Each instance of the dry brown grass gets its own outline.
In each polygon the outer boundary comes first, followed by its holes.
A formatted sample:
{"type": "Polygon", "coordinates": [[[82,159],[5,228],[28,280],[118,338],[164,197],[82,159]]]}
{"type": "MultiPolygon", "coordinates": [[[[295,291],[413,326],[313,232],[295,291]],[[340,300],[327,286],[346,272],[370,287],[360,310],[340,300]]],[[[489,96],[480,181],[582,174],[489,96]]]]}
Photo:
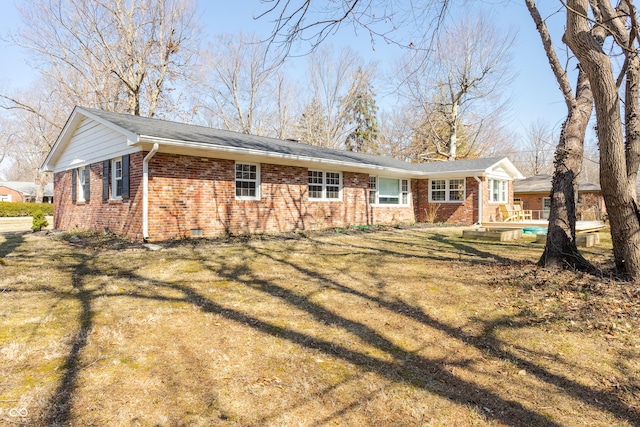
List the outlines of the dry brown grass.
{"type": "MultiPolygon", "coordinates": [[[[116,239],[74,234],[70,241],[20,233],[0,235],[0,256],[7,262],[0,269],[0,423],[36,425],[197,426],[409,426],[640,425],[639,338],[640,289],[611,279],[572,273],[550,273],[533,266],[543,247],[529,242],[502,244],[463,241],[459,230],[437,227],[244,239],[236,241],[200,241],[166,245],[155,252],[116,239]]],[[[605,241],[602,247],[585,251],[588,258],[599,264],[610,260],[610,244],[605,241]]]]}

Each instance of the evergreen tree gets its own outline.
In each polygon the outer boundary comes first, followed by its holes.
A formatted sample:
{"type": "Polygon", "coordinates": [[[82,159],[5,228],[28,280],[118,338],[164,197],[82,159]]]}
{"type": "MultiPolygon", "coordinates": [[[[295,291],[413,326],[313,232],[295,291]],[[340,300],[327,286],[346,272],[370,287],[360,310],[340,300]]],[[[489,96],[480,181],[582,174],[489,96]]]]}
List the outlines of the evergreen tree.
{"type": "Polygon", "coordinates": [[[364,73],[360,66],[357,71],[348,95],[344,100],[347,104],[345,108],[353,129],[347,136],[345,142],[345,148],[350,151],[369,153],[376,153],[378,148],[379,125],[378,124],[377,114],[378,108],[375,101],[375,94],[368,77],[364,73]]]}

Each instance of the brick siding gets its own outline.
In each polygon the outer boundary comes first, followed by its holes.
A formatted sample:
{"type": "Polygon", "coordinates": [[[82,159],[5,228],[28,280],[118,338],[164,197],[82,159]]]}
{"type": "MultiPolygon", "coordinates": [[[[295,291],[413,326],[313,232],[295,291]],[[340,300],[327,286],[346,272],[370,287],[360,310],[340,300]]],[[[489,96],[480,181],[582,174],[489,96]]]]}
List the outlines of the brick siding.
{"type": "Polygon", "coordinates": [[[11,202],[23,202],[23,195],[22,193],[9,188],[4,186],[0,186],[0,194],[5,195],[9,195],[11,199],[11,202]]]}
{"type": "MultiPolygon", "coordinates": [[[[230,160],[195,157],[158,153],[149,162],[149,238],[155,241],[185,238],[193,236],[214,237],[224,234],[269,233],[371,224],[388,224],[433,221],[464,225],[470,225],[477,221],[478,182],[472,177],[466,179],[466,200],[462,203],[439,203],[433,219],[428,214],[435,206],[428,203],[429,180],[425,179],[411,179],[411,206],[371,206],[368,202],[369,175],[364,173],[342,172],[342,201],[312,201],[308,199],[307,168],[260,163],[260,200],[236,200],[235,195],[235,162],[230,160]]],[[[102,201],[102,163],[91,164],[91,194],[88,202],[71,202],[71,171],[56,173],[54,177],[56,203],[54,217],[55,229],[85,229],[114,232],[138,240],[142,239],[142,164],[145,152],[130,155],[130,199],[102,201]]],[[[484,217],[487,221],[493,214],[486,202],[489,195],[483,178],[484,217]]]]}
{"type": "Polygon", "coordinates": [[[139,152],[130,155],[130,199],[102,201],[102,163],[95,163],[90,166],[90,193],[89,200],[85,202],[72,202],[72,171],[70,170],[54,174],[54,227],[58,229],[67,230],[76,228],[82,230],[107,231],[122,235],[138,240],[142,239],[142,169],[143,153],[139,152]]]}

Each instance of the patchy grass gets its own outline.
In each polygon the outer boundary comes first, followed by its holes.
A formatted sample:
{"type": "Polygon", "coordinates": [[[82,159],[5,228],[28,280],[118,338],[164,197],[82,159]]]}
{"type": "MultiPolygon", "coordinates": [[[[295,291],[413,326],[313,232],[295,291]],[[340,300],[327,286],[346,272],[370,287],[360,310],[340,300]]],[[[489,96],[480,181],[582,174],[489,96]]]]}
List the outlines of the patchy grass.
{"type": "MultiPolygon", "coordinates": [[[[223,241],[201,240],[167,244],[157,252],[106,235],[68,234],[56,239],[40,234],[0,234],[0,298],[0,424],[52,425],[351,426],[481,426],[640,425],[640,288],[611,279],[567,272],[552,273],[534,267],[543,247],[526,240],[515,244],[462,241],[460,230],[437,227],[381,230],[358,230],[223,241]]],[[[611,261],[610,239],[603,232],[603,247],[586,249],[585,255],[599,265],[611,261]]]]}

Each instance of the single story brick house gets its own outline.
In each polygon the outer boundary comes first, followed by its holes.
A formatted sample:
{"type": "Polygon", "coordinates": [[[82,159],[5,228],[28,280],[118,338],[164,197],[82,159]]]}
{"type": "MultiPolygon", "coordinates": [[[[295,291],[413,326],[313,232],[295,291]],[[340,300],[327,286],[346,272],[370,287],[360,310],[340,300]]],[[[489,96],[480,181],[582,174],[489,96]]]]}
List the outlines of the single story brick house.
{"type": "MultiPolygon", "coordinates": [[[[542,174],[520,180],[514,181],[514,201],[521,202],[524,208],[532,211],[534,219],[548,219],[551,199],[550,195],[552,188],[552,175],[546,174],[542,174]]],[[[604,200],[601,193],[601,189],[598,184],[588,183],[579,183],[578,188],[578,199],[576,208],[578,220],[602,220],[606,211],[604,200]]]]}
{"type": "Polygon", "coordinates": [[[54,225],[57,230],[74,228],[113,232],[133,239],[153,241],[191,237],[212,237],[227,233],[233,234],[279,232],[359,225],[406,223],[431,221],[467,225],[499,219],[499,204],[513,202],[513,180],[524,177],[507,158],[494,158],[415,164],[387,157],[363,154],[149,118],[76,107],[43,164],[42,170],[54,172],[55,200],[54,225]]]}
{"type": "Polygon", "coordinates": [[[19,181],[0,181],[0,202],[21,202],[30,203],[34,202],[51,203],[53,202],[53,192],[54,188],[52,183],[45,185],[43,191],[43,200],[36,201],[39,184],[35,182],[19,181]]]}

